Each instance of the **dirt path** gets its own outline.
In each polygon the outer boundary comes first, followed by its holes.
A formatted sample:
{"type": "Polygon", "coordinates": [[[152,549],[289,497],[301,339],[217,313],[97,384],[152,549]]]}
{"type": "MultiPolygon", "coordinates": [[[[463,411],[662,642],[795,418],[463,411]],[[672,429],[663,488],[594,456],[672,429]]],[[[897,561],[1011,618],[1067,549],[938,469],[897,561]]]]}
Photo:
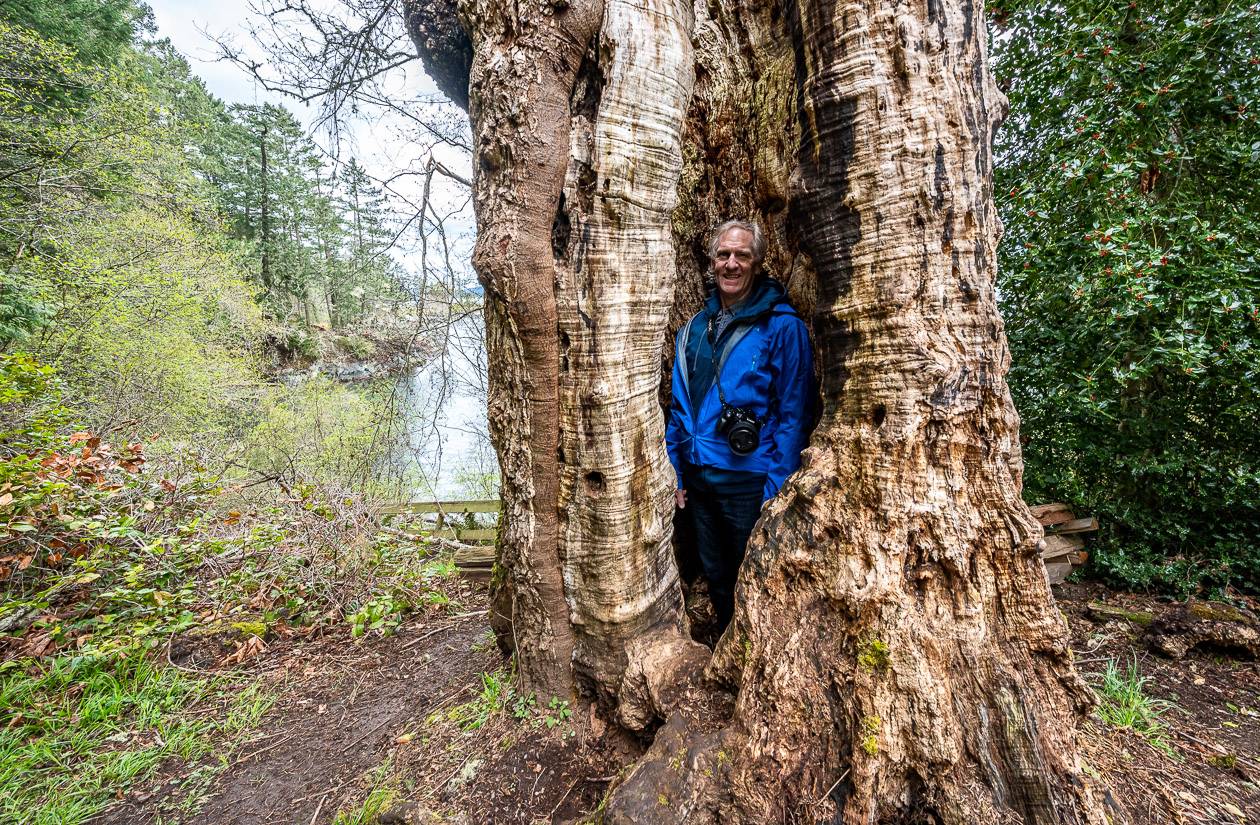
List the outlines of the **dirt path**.
{"type": "MultiPolygon", "coordinates": [[[[208,825],[329,825],[341,812],[343,823],[448,823],[466,825],[569,822],[593,810],[620,768],[639,752],[633,741],[578,746],[567,707],[538,707],[532,698],[512,693],[507,662],[489,637],[482,585],[461,582],[458,613],[436,609],[408,621],[394,637],[352,643],[343,638],[270,649],[254,663],[257,678],[272,682],[280,696],[251,740],[235,749],[225,770],[203,765],[207,780],[197,784],[197,766],[176,765],[93,821],[110,825],[193,823],[208,825]],[[378,821],[372,795],[391,814],[378,821]]],[[[1100,599],[1140,609],[1163,609],[1155,599],[1112,593],[1096,586],[1068,585],[1058,589],[1059,605],[1069,619],[1079,670],[1091,684],[1099,685],[1108,662],[1138,664],[1147,697],[1168,703],[1158,719],[1164,728],[1156,741],[1091,719],[1082,738],[1086,772],[1108,785],[1113,805],[1137,825],[1260,825],[1260,662],[1238,660],[1214,650],[1196,650],[1181,662],[1155,657],[1139,642],[1141,628],[1124,621],[1101,621],[1089,615],[1088,602],[1100,599]]]]}
{"type": "Polygon", "coordinates": [[[182,796],[178,781],[187,770],[129,796],[94,821],[109,825],[178,821],[208,825],[270,825],[274,823],[330,823],[337,812],[362,792],[363,776],[383,764],[397,738],[439,707],[466,700],[480,685],[481,672],[499,666],[502,657],[489,645],[484,607],[480,599],[463,601],[464,615],[439,615],[407,623],[396,636],[357,644],[341,641],[271,653],[282,658],[262,677],[274,681],[281,696],[262,721],[261,735],[237,749],[232,761],[194,801],[182,796]],[[191,806],[199,810],[178,815],[191,806]]]}

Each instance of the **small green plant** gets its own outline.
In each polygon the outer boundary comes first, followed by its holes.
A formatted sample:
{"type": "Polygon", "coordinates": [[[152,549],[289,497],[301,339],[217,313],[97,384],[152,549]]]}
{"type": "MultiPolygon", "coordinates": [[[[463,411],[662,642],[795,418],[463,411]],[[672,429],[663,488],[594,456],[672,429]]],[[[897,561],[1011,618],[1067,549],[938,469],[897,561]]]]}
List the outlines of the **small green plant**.
{"type": "Polygon", "coordinates": [[[558,697],[553,697],[548,704],[548,712],[544,715],[543,721],[547,728],[553,728],[569,719],[572,714],[569,702],[558,697]]]}
{"type": "Polygon", "coordinates": [[[319,344],[317,339],[306,330],[298,329],[287,329],[283,334],[280,340],[280,345],[282,349],[293,357],[309,360],[313,360],[319,356],[319,344]]]}
{"type": "Polygon", "coordinates": [[[501,668],[489,673],[482,673],[482,690],[478,697],[466,703],[456,706],[446,713],[446,717],[457,724],[463,730],[473,730],[483,727],[492,717],[511,706],[515,716],[522,708],[516,702],[517,694],[512,682],[512,674],[501,668]]]}
{"type": "Polygon", "coordinates": [[[340,350],[357,359],[366,359],[375,353],[375,347],[372,342],[358,335],[346,335],[336,337],[335,344],[340,350]]]}
{"type": "Polygon", "coordinates": [[[378,632],[382,635],[389,635],[401,624],[401,615],[406,605],[400,605],[392,595],[380,595],[372,598],[357,610],[347,615],[346,620],[351,625],[353,637],[360,638],[370,631],[378,632]]]}
{"type": "Polygon", "coordinates": [[[857,660],[860,667],[868,671],[882,671],[888,669],[890,662],[890,650],[886,643],[877,639],[870,639],[861,644],[857,660]]]}
{"type": "Polygon", "coordinates": [[[492,650],[496,647],[497,641],[495,632],[488,628],[478,639],[471,644],[470,649],[472,652],[481,653],[492,650]]]}
{"type": "Polygon", "coordinates": [[[370,789],[364,801],[353,808],[338,811],[332,825],[369,825],[378,821],[379,816],[398,798],[397,781],[392,772],[392,761],[388,759],[368,773],[367,780],[370,789]]]}
{"type": "Polygon", "coordinates": [[[517,694],[511,703],[511,711],[514,718],[523,721],[528,719],[532,716],[536,709],[536,699],[535,695],[532,691],[525,694],[517,694]]]}
{"type": "Polygon", "coordinates": [[[1103,674],[1101,684],[1096,689],[1100,702],[1095,712],[1100,719],[1113,727],[1129,729],[1143,738],[1153,747],[1170,756],[1176,756],[1175,752],[1165,737],[1166,727],[1160,720],[1160,716],[1173,705],[1169,702],[1149,696],[1144,689],[1150,678],[1141,676],[1135,655],[1125,670],[1121,670],[1114,659],[1109,661],[1103,674]]]}

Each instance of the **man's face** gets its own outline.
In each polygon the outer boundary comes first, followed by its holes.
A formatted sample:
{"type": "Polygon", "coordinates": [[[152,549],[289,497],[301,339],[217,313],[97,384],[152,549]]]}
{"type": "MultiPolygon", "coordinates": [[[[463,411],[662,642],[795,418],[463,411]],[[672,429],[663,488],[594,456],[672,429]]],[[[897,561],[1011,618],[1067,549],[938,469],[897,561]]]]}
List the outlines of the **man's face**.
{"type": "Polygon", "coordinates": [[[712,262],[719,298],[724,307],[729,307],[742,300],[751,292],[757,268],[752,249],[753,236],[750,232],[736,227],[724,232],[720,239],[712,262]]]}

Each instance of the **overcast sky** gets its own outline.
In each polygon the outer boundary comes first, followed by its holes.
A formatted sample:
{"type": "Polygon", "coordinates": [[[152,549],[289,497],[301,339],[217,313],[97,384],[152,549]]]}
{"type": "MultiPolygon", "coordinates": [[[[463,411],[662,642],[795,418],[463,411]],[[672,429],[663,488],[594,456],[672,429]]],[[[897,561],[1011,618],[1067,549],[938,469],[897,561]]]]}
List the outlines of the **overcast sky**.
{"type": "MultiPolygon", "coordinates": [[[[244,70],[230,62],[216,60],[218,50],[211,37],[224,37],[248,53],[252,51],[261,60],[248,35],[248,23],[252,14],[248,0],[148,0],[155,16],[158,38],[169,38],[176,49],[187,58],[194,72],[204,80],[211,93],[228,103],[277,103],[289,109],[309,129],[319,114],[317,105],[306,106],[283,95],[265,90],[244,70]]],[[[339,153],[342,162],[354,156],[369,173],[380,180],[389,179],[401,170],[418,168],[422,149],[409,139],[405,120],[397,114],[372,112],[369,121],[353,123],[341,137],[339,153]]],[[[387,80],[391,99],[404,101],[437,94],[436,88],[416,60],[387,80]]],[[[435,193],[444,212],[466,199],[466,193],[439,176],[435,177],[435,193]]],[[[407,198],[418,201],[421,178],[413,177],[394,181],[393,190],[407,198]]],[[[468,175],[468,159],[459,153],[437,151],[438,158],[450,168],[468,175]]],[[[448,223],[448,232],[471,233],[471,210],[448,223]]],[[[327,134],[316,133],[311,136],[326,149],[332,145],[327,134]]],[[[459,244],[461,257],[467,256],[467,244],[459,244]]],[[[401,262],[408,264],[405,242],[401,262]]]]}
{"type": "MultiPolygon", "coordinates": [[[[148,0],[156,19],[159,37],[169,38],[173,44],[189,61],[193,69],[205,82],[212,93],[229,103],[283,102],[278,95],[270,95],[255,85],[252,79],[243,70],[229,63],[215,61],[215,46],[198,29],[215,34],[241,32],[249,11],[246,0],[217,0],[211,4],[204,0],[148,0]]],[[[237,41],[245,46],[245,37],[238,35],[237,41]]]]}

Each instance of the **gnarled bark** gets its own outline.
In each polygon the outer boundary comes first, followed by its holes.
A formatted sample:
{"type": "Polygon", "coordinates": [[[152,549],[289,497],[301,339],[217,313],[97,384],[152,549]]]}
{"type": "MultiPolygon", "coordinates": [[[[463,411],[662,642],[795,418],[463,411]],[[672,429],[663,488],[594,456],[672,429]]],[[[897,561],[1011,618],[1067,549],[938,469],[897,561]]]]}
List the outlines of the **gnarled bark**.
{"type": "Polygon", "coordinates": [[[1004,380],[1008,357],[993,290],[994,249],[1000,229],[992,203],[989,143],[1004,104],[985,67],[983,11],[970,0],[740,2],[696,8],[696,24],[674,0],[633,7],[607,0],[598,25],[591,6],[464,10],[474,35],[473,120],[478,149],[478,269],[488,286],[495,435],[503,462],[519,654],[561,663],[572,653],[584,685],[609,703],[620,701],[622,723],[635,727],[669,716],[647,756],[617,789],[607,808],[609,822],[1102,822],[1089,785],[1077,766],[1073,723],[1091,699],[1072,667],[1037,551],[1042,530],[1022,502],[1017,421],[1004,380]],[[667,554],[668,478],[652,391],[670,302],[671,266],[695,280],[705,230],[731,213],[760,216],[771,230],[771,264],[812,318],[825,410],[802,467],[764,511],[740,578],[737,615],[708,668],[711,678],[736,692],[733,708],[694,679],[698,652],[681,637],[676,575],[667,554]],[[688,30],[696,46],[697,88],[685,117],[688,30]],[[668,241],[667,221],[682,129],[683,182],[668,241]],[[567,614],[554,610],[554,571],[562,571],[567,614]]]}
{"type": "MultiPolygon", "coordinates": [[[[678,577],[670,550],[673,477],[665,453],[657,392],[673,292],[674,256],[670,221],[682,159],[680,145],[683,113],[691,93],[690,6],[678,0],[588,2],[568,4],[466,3],[461,10],[474,47],[469,99],[477,163],[474,183],[479,235],[473,262],[486,289],[491,431],[502,466],[505,519],[500,560],[511,597],[512,631],[525,686],[544,694],[571,696],[575,688],[613,710],[624,691],[630,718],[650,722],[648,684],[639,670],[626,679],[626,644],[655,638],[670,649],[687,644],[678,577]]],[[[411,30],[445,30],[442,3],[410,3],[411,30]]],[[[416,38],[423,51],[432,39],[416,38]]]]}
{"type": "Polygon", "coordinates": [[[721,642],[709,671],[738,691],[735,713],[724,728],[658,747],[617,792],[610,806],[610,821],[766,822],[777,821],[1101,822],[1101,817],[1076,760],[1073,723],[1091,700],[1073,669],[1037,551],[1042,531],[1021,500],[1017,421],[1003,378],[1009,361],[993,294],[994,249],[999,230],[990,192],[990,139],[1003,103],[986,70],[979,10],[969,4],[933,3],[923,6],[806,2],[784,9],[781,38],[762,37],[748,59],[759,83],[772,83],[783,61],[774,44],[793,43],[797,130],[789,208],[803,261],[793,268],[817,274],[814,325],[826,409],[801,470],[763,514],[740,578],[735,624],[721,642]],[[664,788],[658,766],[670,760],[681,767],[664,788]]]}
{"type": "Polygon", "coordinates": [[[577,646],[574,661],[581,684],[612,707],[627,663],[626,644],[658,629],[681,641],[685,636],[680,588],[670,545],[674,479],[664,447],[663,421],[657,396],[674,280],[674,255],[670,221],[681,164],[680,136],[683,113],[691,93],[690,6],[680,0],[606,0],[602,27],[590,49],[571,98],[570,167],[553,230],[561,352],[560,543],[577,646]]]}
{"type": "Polygon", "coordinates": [[[512,591],[512,628],[521,679],[542,696],[572,696],[570,662],[575,643],[567,609],[558,539],[559,353],[551,228],[568,165],[569,97],[584,54],[601,21],[602,2],[578,2],[559,15],[547,3],[496,2],[469,3],[461,8],[474,50],[470,81],[470,115],[475,149],[474,198],[479,233],[472,261],[484,286],[489,372],[489,423],[501,466],[504,513],[500,558],[512,591]]]}

